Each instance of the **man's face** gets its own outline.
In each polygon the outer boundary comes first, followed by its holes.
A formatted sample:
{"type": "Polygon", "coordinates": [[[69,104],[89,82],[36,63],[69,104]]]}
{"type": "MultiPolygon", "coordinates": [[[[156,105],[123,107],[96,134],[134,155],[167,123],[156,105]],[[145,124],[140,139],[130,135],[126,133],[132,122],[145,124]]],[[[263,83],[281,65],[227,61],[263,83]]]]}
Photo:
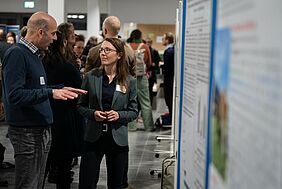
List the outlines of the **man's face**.
{"type": "Polygon", "coordinates": [[[152,46],[152,40],[147,40],[146,43],[148,46],[152,46]]]}
{"type": "Polygon", "coordinates": [[[41,49],[46,50],[51,43],[53,43],[53,40],[57,40],[56,32],[57,30],[57,24],[55,22],[51,22],[50,21],[49,26],[47,31],[42,29],[42,34],[40,42],[40,44],[39,44],[41,49]]]}
{"type": "Polygon", "coordinates": [[[168,43],[166,37],[166,36],[165,34],[162,38],[162,43],[165,47],[168,43]]]}

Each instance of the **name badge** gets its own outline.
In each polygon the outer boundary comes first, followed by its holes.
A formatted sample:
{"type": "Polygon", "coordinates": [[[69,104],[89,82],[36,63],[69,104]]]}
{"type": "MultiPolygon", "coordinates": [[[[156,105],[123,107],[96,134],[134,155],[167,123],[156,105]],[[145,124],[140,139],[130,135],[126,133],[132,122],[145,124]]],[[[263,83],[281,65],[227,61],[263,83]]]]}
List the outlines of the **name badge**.
{"type": "Polygon", "coordinates": [[[121,88],[121,86],[117,84],[116,87],[116,91],[123,93],[126,93],[126,89],[125,86],[122,86],[121,88]]]}
{"type": "Polygon", "coordinates": [[[45,81],[44,77],[40,77],[40,85],[45,85],[45,81]]]}

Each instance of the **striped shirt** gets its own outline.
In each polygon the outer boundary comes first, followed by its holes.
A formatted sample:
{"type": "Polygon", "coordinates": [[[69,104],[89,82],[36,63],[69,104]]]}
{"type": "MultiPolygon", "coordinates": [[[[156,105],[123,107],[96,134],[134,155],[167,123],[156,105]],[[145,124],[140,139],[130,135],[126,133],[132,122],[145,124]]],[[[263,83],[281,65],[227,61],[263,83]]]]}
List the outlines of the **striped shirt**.
{"type": "Polygon", "coordinates": [[[25,45],[33,54],[37,54],[38,56],[38,57],[42,58],[43,57],[43,53],[32,43],[26,40],[25,38],[21,37],[19,43],[25,45]]]}

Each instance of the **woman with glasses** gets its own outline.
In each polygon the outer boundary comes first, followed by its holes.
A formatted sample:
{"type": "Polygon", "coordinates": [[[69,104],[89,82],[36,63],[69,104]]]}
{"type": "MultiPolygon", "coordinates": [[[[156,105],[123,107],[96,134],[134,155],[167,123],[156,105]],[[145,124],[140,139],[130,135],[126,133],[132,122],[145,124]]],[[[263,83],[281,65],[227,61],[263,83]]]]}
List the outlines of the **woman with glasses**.
{"type": "Polygon", "coordinates": [[[109,189],[121,189],[124,170],[126,163],[126,159],[128,155],[128,135],[127,124],[137,118],[136,83],[136,79],[129,74],[129,70],[124,58],[125,56],[124,43],[117,38],[107,38],[103,41],[99,51],[101,62],[101,67],[93,70],[86,74],[81,87],[89,92],[85,95],[82,95],[79,100],[78,105],[79,112],[86,118],[87,122],[85,129],[84,140],[84,147],[80,166],[79,189],[93,189],[97,187],[100,164],[103,157],[105,154],[107,167],[107,184],[109,189]]]}

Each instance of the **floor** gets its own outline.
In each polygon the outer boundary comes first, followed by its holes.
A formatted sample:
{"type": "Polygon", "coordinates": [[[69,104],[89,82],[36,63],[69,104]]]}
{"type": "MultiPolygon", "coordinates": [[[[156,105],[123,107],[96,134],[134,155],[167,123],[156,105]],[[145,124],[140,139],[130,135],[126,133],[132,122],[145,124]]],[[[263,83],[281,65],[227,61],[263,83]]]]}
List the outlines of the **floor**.
{"type": "MultiPolygon", "coordinates": [[[[129,170],[128,174],[129,180],[129,188],[138,189],[161,189],[161,180],[158,176],[158,172],[151,171],[153,170],[161,168],[161,163],[164,158],[171,155],[166,153],[164,154],[160,153],[159,159],[155,157],[155,150],[170,150],[171,146],[171,140],[163,140],[159,143],[156,139],[156,135],[170,135],[171,129],[164,130],[158,130],[154,132],[147,132],[139,130],[134,132],[129,132],[129,145],[130,143],[129,152],[129,170]],[[155,174],[151,176],[150,172],[155,174]]],[[[5,157],[4,161],[7,162],[14,163],[13,156],[13,150],[10,142],[8,138],[6,138],[7,126],[3,121],[0,125],[0,140],[2,144],[6,147],[5,157]]],[[[3,187],[5,188],[12,189],[14,186],[14,168],[8,169],[0,169],[0,178],[7,179],[9,183],[8,187],[3,187]]],[[[167,110],[163,99],[158,97],[156,105],[156,110],[153,111],[154,121],[161,114],[167,110]]],[[[98,189],[106,189],[106,173],[105,162],[103,161],[101,168],[100,177],[98,185],[98,189]]],[[[78,179],[79,165],[74,167],[73,171],[75,172],[74,179],[71,189],[78,189],[78,179]]],[[[56,189],[55,184],[51,184],[46,181],[45,189],[56,189]]],[[[142,123],[138,123],[138,127],[142,129],[142,123]]]]}

